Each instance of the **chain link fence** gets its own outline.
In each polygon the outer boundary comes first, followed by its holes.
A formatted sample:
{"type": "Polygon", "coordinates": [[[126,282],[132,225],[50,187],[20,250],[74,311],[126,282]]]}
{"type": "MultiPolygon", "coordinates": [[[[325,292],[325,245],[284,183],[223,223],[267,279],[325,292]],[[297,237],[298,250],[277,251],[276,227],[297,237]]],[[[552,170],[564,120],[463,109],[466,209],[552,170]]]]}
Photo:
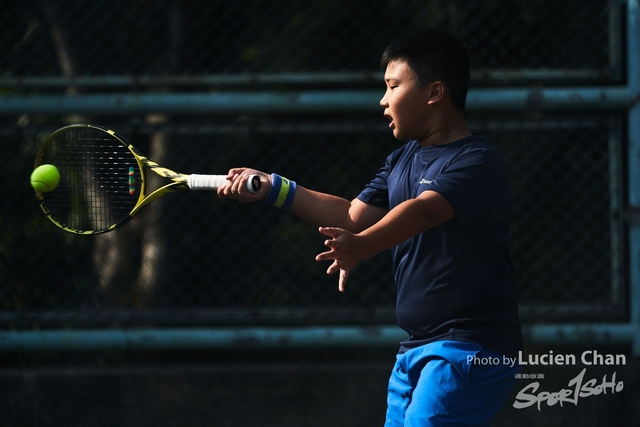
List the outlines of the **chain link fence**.
{"type": "Polygon", "coordinates": [[[552,0],[472,0],[399,1],[395,0],[289,0],[219,2],[162,0],[153,2],[121,0],[87,2],[26,0],[21,2],[3,1],[0,73],[6,76],[189,76],[236,73],[367,72],[376,71],[381,50],[397,36],[411,30],[428,27],[444,28],[458,35],[470,48],[477,82],[497,78],[530,82],[532,77],[574,82],[577,77],[600,83],[621,78],[620,37],[620,7],[616,0],[597,0],[556,2],[552,0]]]}
{"type": "MultiPolygon", "coordinates": [[[[388,252],[362,263],[351,273],[348,293],[337,292],[337,278],[325,276],[326,266],[313,261],[324,240],[315,228],[265,205],[243,205],[205,193],[174,194],[150,206],[123,229],[102,236],[71,236],[55,228],[40,212],[28,180],[39,144],[53,129],[74,121],[90,121],[118,130],[158,163],[185,173],[225,173],[230,167],[247,165],[288,176],[306,187],[351,198],[373,177],[388,153],[398,146],[380,114],[240,115],[43,116],[24,113],[0,118],[0,174],[5,184],[0,189],[0,319],[3,329],[118,326],[280,324],[394,324],[395,285],[392,280],[388,252]]],[[[119,93],[198,91],[304,88],[374,88],[384,92],[378,62],[383,47],[403,33],[428,26],[446,29],[461,37],[471,49],[473,87],[552,85],[604,85],[623,82],[621,8],[616,1],[489,0],[481,1],[280,1],[194,2],[117,0],[113,1],[0,1],[0,90],[5,94],[119,93]]],[[[486,113],[471,110],[468,119],[473,132],[484,132],[505,155],[510,166],[514,204],[513,247],[523,320],[529,321],[588,318],[613,319],[624,315],[625,277],[623,131],[623,116],[613,113],[486,113]]]]}

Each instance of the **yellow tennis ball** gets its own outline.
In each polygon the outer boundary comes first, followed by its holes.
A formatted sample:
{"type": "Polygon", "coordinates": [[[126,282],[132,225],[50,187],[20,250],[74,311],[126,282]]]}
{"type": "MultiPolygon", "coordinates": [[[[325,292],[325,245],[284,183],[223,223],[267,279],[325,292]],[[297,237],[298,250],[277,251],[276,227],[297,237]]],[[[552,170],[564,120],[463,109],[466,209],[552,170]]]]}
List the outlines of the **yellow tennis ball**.
{"type": "Polygon", "coordinates": [[[47,163],[36,168],[31,174],[30,181],[32,186],[37,192],[44,193],[52,191],[56,188],[60,180],[60,175],[58,169],[53,165],[47,163]]]}

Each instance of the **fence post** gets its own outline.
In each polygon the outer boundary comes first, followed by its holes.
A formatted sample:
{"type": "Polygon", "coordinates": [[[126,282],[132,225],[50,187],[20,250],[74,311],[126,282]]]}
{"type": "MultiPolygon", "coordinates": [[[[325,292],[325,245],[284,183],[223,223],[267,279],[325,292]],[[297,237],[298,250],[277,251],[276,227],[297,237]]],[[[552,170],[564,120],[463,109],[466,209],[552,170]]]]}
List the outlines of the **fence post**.
{"type": "Polygon", "coordinates": [[[637,215],[640,208],[640,0],[628,0],[627,21],[627,46],[628,86],[632,94],[628,115],[628,186],[629,220],[630,296],[631,322],[635,330],[632,350],[634,355],[640,355],[640,219],[637,215]]]}

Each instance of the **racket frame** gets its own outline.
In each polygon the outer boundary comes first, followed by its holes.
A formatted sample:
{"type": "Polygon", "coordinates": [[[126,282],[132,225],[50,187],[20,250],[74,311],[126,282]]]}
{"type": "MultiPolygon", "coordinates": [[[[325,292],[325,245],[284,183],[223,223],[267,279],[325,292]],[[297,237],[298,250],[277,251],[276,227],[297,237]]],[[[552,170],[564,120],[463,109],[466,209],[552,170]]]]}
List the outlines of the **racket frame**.
{"type": "Polygon", "coordinates": [[[187,182],[189,175],[176,172],[160,165],[143,154],[133,145],[115,131],[93,124],[82,123],[68,125],[56,130],[45,140],[36,157],[34,169],[41,165],[48,146],[59,134],[75,129],[94,129],[108,134],[127,148],[136,161],[139,170],[140,192],[137,202],[130,212],[123,219],[108,227],[97,230],[85,230],[75,229],[66,225],[54,218],[46,204],[44,194],[36,191],[36,196],[39,205],[46,217],[58,227],[70,233],[81,235],[88,235],[101,234],[112,231],[128,223],[135,215],[152,202],[170,193],[190,188],[187,182]],[[145,166],[160,176],[171,180],[172,182],[162,186],[145,196],[146,186],[146,173],[145,166]]]}

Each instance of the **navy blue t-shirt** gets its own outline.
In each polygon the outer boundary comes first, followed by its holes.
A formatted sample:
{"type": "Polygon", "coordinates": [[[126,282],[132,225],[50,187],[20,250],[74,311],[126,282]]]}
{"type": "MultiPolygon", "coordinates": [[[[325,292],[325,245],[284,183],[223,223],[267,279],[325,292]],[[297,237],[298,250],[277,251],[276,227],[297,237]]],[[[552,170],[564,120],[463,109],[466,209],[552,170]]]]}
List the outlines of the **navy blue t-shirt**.
{"type": "Polygon", "coordinates": [[[451,143],[433,146],[420,146],[417,141],[411,141],[389,155],[384,166],[358,196],[361,201],[389,210],[427,190],[435,191],[447,199],[456,214],[455,218],[440,226],[428,230],[407,240],[392,249],[394,277],[397,285],[397,315],[399,326],[409,333],[409,339],[401,344],[401,352],[434,341],[446,339],[475,342],[497,352],[514,357],[523,346],[516,299],[515,279],[510,252],[510,232],[511,204],[506,164],[497,151],[487,143],[483,135],[473,135],[451,143]]]}

